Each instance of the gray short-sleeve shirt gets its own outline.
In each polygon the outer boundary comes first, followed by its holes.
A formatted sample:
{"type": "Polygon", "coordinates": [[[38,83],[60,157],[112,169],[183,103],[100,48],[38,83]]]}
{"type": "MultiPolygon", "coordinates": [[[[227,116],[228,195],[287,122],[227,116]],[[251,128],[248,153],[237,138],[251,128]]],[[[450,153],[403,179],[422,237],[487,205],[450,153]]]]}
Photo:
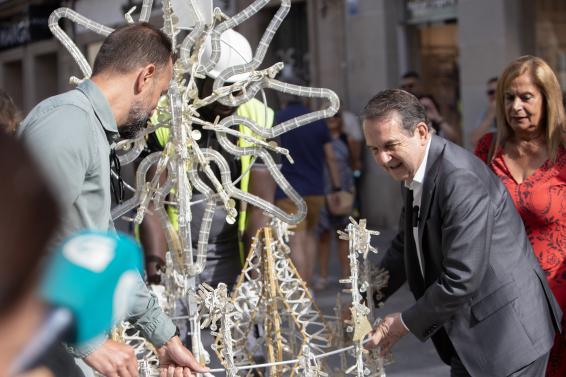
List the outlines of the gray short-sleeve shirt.
{"type": "MultiPolygon", "coordinates": [[[[58,197],[63,215],[63,224],[57,236],[57,241],[81,229],[110,230],[114,229],[111,217],[110,168],[110,153],[111,143],[119,138],[117,125],[109,104],[105,96],[92,81],[86,80],[73,90],[44,100],[31,111],[18,128],[18,135],[32,152],[58,197]]],[[[175,326],[159,307],[157,300],[149,291],[140,276],[138,289],[134,291],[134,305],[128,317],[154,345],[159,347],[175,334],[175,326]]],[[[91,344],[75,352],[79,356],[84,357],[97,348],[97,344],[91,344]]]]}
{"type": "Polygon", "coordinates": [[[109,156],[110,152],[109,138],[117,137],[118,133],[117,126],[109,105],[105,97],[92,81],[87,80],[74,90],[47,99],[34,108],[22,123],[18,131],[20,136],[29,147],[47,175],[47,179],[54,187],[63,211],[63,225],[58,240],[78,230],[86,228],[104,230],[113,228],[110,215],[111,199],[109,186],[110,174],[109,156]]]}

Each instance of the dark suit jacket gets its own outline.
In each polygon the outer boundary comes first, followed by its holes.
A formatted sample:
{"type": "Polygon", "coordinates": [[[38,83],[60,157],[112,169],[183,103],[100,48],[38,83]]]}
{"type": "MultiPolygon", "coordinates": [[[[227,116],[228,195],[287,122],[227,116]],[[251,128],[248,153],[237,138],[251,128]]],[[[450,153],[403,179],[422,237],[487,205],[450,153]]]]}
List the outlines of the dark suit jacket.
{"type": "Polygon", "coordinates": [[[547,284],[545,276],[533,252],[522,222],[505,187],[483,162],[462,148],[436,136],[432,136],[425,175],[419,220],[419,240],[424,258],[425,275],[423,279],[420,271],[414,243],[411,223],[405,219],[405,210],[401,215],[400,230],[380,265],[390,271],[390,283],[385,293],[386,297],[398,289],[406,279],[417,302],[401,314],[404,322],[411,332],[423,342],[431,337],[442,360],[449,364],[455,350],[470,374],[474,376],[506,376],[537,359],[549,351],[560,322],[562,313],[547,284]]]}

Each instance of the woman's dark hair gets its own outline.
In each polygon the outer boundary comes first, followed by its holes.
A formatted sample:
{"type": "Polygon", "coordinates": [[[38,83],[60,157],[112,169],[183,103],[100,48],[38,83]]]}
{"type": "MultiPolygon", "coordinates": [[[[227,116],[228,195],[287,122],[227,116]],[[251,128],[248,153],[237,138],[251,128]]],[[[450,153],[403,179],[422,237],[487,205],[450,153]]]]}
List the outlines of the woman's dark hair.
{"type": "Polygon", "coordinates": [[[59,214],[59,209],[54,198],[34,161],[22,144],[13,137],[0,133],[0,169],[3,173],[3,181],[0,187],[0,238],[1,242],[0,253],[0,316],[4,315],[20,299],[34,286],[37,280],[40,264],[47,251],[49,243],[60,221],[59,214]]]}
{"type": "Polygon", "coordinates": [[[18,124],[20,120],[20,113],[18,109],[14,103],[11,97],[4,90],[0,89],[0,132],[4,132],[12,135],[15,134],[16,129],[18,124]]]}
{"type": "Polygon", "coordinates": [[[422,94],[418,96],[419,101],[420,100],[424,98],[428,98],[433,104],[438,112],[439,110],[440,112],[440,108],[438,103],[434,96],[431,94],[422,94]]]}
{"type": "Polygon", "coordinates": [[[408,71],[401,76],[402,79],[413,78],[419,80],[420,80],[420,75],[415,71],[408,71]]]}

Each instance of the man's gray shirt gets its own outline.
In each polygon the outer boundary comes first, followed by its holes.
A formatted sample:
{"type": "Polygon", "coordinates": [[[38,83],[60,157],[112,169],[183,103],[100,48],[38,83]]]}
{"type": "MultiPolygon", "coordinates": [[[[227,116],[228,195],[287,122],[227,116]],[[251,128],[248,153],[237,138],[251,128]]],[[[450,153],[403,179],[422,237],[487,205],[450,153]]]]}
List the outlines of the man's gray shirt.
{"type": "MultiPolygon", "coordinates": [[[[114,230],[111,215],[110,168],[110,141],[118,138],[117,124],[106,97],[92,81],[86,80],[75,89],[44,100],[33,109],[21,124],[18,130],[18,136],[24,141],[36,158],[57,195],[63,214],[63,225],[58,234],[57,241],[81,229],[114,230]]],[[[175,332],[175,326],[158,305],[156,298],[151,294],[140,277],[134,308],[127,318],[137,326],[148,339],[158,347],[164,344],[175,332]]],[[[76,353],[80,356],[86,356],[101,344],[101,339],[76,353]]]]}

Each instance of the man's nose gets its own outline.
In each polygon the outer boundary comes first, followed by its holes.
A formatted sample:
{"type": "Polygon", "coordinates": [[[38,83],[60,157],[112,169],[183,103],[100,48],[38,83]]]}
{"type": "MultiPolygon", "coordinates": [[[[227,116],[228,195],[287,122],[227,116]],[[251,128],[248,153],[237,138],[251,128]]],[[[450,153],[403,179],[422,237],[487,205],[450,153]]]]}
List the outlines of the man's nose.
{"type": "Polygon", "coordinates": [[[376,154],[376,158],[380,164],[385,165],[391,160],[391,157],[389,153],[385,151],[381,151],[376,154]]]}

